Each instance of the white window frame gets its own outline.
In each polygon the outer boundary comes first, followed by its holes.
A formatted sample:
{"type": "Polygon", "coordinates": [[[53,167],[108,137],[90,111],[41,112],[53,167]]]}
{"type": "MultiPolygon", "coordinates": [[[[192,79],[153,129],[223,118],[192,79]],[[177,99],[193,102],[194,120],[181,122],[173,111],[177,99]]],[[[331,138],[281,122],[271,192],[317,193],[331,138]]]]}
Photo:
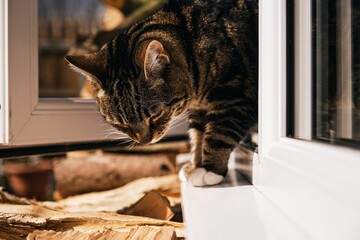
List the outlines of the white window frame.
{"type": "MultiPolygon", "coordinates": [[[[259,131],[259,158],[253,162],[253,184],[297,225],[309,235],[309,239],[360,239],[360,231],[359,227],[360,217],[360,151],[350,148],[315,142],[307,140],[300,140],[286,137],[286,0],[260,0],[260,58],[260,68],[259,76],[260,80],[259,99],[260,108],[259,131]]],[[[295,91],[300,91],[296,96],[302,104],[299,111],[305,112],[299,117],[307,126],[311,126],[311,103],[310,99],[311,75],[311,39],[310,28],[311,21],[310,0],[295,0],[296,9],[301,17],[301,21],[294,20],[298,26],[297,30],[299,34],[295,34],[295,42],[302,42],[294,47],[300,55],[295,56],[295,77],[307,81],[295,91]]],[[[299,130],[304,139],[308,139],[311,129],[299,130]]]]}
{"type": "MultiPolygon", "coordinates": [[[[9,125],[8,118],[9,114],[8,109],[9,104],[8,101],[8,60],[7,62],[8,56],[8,41],[7,37],[0,37],[0,143],[9,141],[8,131],[6,131],[9,125]]],[[[0,1],[0,32],[1,36],[7,36],[8,28],[8,14],[7,16],[8,2],[6,1],[0,1]]]]}
{"type": "MultiPolygon", "coordinates": [[[[0,147],[17,146],[43,145],[82,142],[96,142],[108,140],[116,140],[120,135],[108,133],[116,130],[106,124],[97,109],[95,99],[65,98],[39,99],[38,65],[38,9],[37,0],[1,0],[0,7],[0,30],[2,34],[0,41],[1,64],[0,87],[0,103],[2,107],[0,111],[0,147]]],[[[166,136],[182,135],[187,131],[187,124],[181,124],[169,132],[166,136]]]]}
{"type": "MultiPolygon", "coordinates": [[[[110,128],[106,125],[102,123],[102,119],[97,110],[94,100],[56,99],[47,100],[39,99],[38,66],[38,36],[37,13],[37,0],[4,0],[1,2],[2,24],[2,34],[1,40],[2,62],[3,60],[0,89],[2,94],[1,102],[3,107],[1,113],[0,144],[7,146],[23,146],[62,143],[99,141],[105,137],[110,128]]],[[[107,139],[112,139],[110,135],[107,139]]]]}

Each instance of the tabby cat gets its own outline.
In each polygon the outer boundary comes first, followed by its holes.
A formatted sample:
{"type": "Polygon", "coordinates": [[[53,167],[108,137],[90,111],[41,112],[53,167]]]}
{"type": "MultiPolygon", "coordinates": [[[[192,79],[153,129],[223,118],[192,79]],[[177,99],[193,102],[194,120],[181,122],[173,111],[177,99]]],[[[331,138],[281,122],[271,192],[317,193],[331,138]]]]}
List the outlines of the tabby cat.
{"type": "Polygon", "coordinates": [[[258,99],[258,0],[169,0],[164,6],[146,19],[130,27],[93,54],[66,57],[67,61],[78,71],[84,74],[91,80],[100,112],[107,122],[128,135],[132,140],[141,144],[155,143],[163,137],[173,120],[184,114],[188,114],[190,125],[190,137],[192,145],[192,165],[186,169],[191,171],[190,180],[194,186],[216,185],[221,182],[226,174],[229,155],[251,126],[257,123],[258,99]]]}

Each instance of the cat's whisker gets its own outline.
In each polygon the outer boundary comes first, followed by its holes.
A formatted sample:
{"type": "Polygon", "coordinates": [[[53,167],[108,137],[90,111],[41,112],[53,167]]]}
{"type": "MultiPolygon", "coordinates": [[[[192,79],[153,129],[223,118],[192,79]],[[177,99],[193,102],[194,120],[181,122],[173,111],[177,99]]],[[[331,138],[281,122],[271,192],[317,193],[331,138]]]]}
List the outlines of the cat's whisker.
{"type": "Polygon", "coordinates": [[[121,132],[115,130],[109,129],[110,130],[106,130],[102,133],[104,134],[108,134],[106,135],[100,140],[97,142],[101,142],[105,140],[109,140],[113,141],[118,140],[128,139],[128,136],[125,134],[121,132]],[[111,138],[113,139],[106,139],[113,135],[115,135],[116,138],[115,139],[111,138]]]}
{"type": "Polygon", "coordinates": [[[183,120],[187,119],[188,118],[188,114],[184,114],[184,115],[177,118],[173,120],[170,124],[169,130],[170,129],[174,128],[176,127],[182,124],[183,124],[183,120]]]}
{"type": "Polygon", "coordinates": [[[181,125],[183,123],[177,123],[179,124],[171,125],[168,130],[168,131],[171,130],[172,130],[177,127],[181,125]]]}
{"type": "Polygon", "coordinates": [[[101,139],[96,142],[99,143],[103,141],[108,137],[112,134],[111,133],[105,136],[101,139]]]}
{"type": "Polygon", "coordinates": [[[114,135],[126,137],[128,136],[124,133],[116,131],[112,131],[110,132],[103,132],[106,133],[110,133],[114,135]]]}
{"type": "Polygon", "coordinates": [[[110,133],[114,134],[117,132],[111,129],[108,130],[104,130],[99,133],[102,134],[106,134],[110,133]]]}
{"type": "Polygon", "coordinates": [[[179,119],[176,120],[170,123],[170,127],[171,126],[177,125],[183,122],[179,119]]]}
{"type": "MultiPolygon", "coordinates": [[[[111,132],[109,133],[100,140],[97,142],[99,142],[106,140],[110,140],[108,139],[107,138],[114,134],[114,132],[111,132]]],[[[111,140],[113,140],[113,139],[109,139],[111,140]]]]}
{"type": "Polygon", "coordinates": [[[108,128],[110,129],[106,129],[101,132],[104,133],[110,133],[111,132],[112,133],[121,134],[125,136],[126,134],[114,128],[108,128]]]}
{"type": "Polygon", "coordinates": [[[132,149],[136,144],[136,142],[133,142],[131,146],[130,145],[129,150],[133,150],[132,149]]]}
{"type": "Polygon", "coordinates": [[[188,116],[187,112],[186,114],[181,113],[183,114],[181,114],[175,119],[174,120],[174,121],[178,121],[184,119],[188,117],[188,116]]]}
{"type": "Polygon", "coordinates": [[[177,120],[182,119],[188,118],[189,114],[189,113],[190,112],[186,111],[182,113],[175,119],[179,119],[177,120]]]}
{"type": "Polygon", "coordinates": [[[108,123],[104,120],[99,120],[95,125],[95,127],[102,127],[108,129],[113,129],[113,127],[108,123]]]}
{"type": "Polygon", "coordinates": [[[130,139],[126,140],[128,141],[124,141],[122,142],[117,144],[117,146],[124,146],[125,147],[131,143],[133,141],[130,139]]]}

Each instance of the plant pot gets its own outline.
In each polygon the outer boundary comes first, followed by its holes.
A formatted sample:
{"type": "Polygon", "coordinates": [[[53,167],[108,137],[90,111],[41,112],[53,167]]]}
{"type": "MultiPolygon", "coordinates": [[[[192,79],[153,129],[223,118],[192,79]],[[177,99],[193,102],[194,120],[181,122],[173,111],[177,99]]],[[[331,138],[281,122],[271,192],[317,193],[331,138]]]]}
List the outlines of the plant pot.
{"type": "Polygon", "coordinates": [[[52,178],[53,173],[52,168],[52,161],[41,161],[36,164],[9,162],[4,165],[5,169],[5,174],[10,187],[14,194],[23,197],[31,198],[35,198],[38,200],[48,200],[46,199],[51,188],[52,178]]]}

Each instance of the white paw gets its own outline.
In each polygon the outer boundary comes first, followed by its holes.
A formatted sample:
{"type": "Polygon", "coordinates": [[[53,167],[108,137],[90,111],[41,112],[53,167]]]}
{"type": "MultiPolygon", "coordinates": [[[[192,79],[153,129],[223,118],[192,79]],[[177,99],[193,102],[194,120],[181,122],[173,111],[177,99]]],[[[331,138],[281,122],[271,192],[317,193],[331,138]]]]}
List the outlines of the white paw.
{"type": "Polygon", "coordinates": [[[203,168],[196,168],[190,175],[188,180],[192,183],[193,186],[205,186],[216,185],[220,183],[224,178],[222,175],[219,175],[212,172],[208,172],[203,168]]]}

